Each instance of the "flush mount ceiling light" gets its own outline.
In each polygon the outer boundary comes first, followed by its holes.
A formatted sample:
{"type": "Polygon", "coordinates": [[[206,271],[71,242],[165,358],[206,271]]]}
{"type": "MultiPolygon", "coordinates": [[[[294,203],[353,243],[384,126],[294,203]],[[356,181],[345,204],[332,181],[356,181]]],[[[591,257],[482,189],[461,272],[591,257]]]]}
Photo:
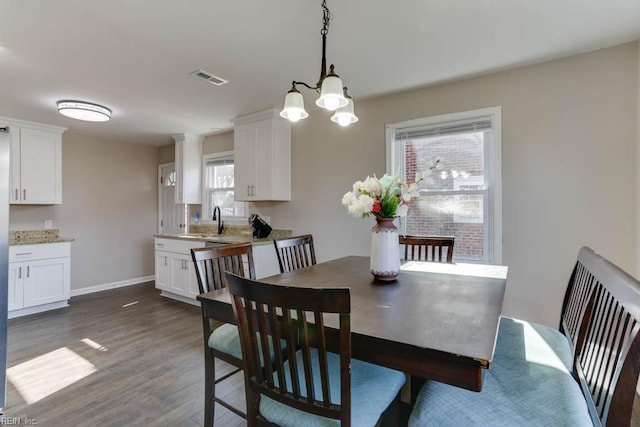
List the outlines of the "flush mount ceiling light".
{"type": "Polygon", "coordinates": [[[110,120],[111,116],[111,110],[105,107],[91,103],[79,101],[57,101],[58,112],[61,114],[75,119],[94,122],[104,122],[110,120]]]}
{"type": "Polygon", "coordinates": [[[302,95],[297,89],[296,85],[301,85],[309,89],[314,90],[320,94],[316,102],[319,107],[335,112],[331,120],[343,126],[346,126],[359,120],[354,113],[354,104],[341,80],[334,70],[334,64],[330,65],[329,73],[326,72],[326,39],[331,15],[325,0],[322,1],[323,16],[323,26],[320,32],[322,36],[322,50],[321,71],[319,79],[315,86],[299,81],[293,81],[291,90],[286,94],[284,107],[279,115],[293,122],[309,117],[304,108],[304,100],[302,95]]]}

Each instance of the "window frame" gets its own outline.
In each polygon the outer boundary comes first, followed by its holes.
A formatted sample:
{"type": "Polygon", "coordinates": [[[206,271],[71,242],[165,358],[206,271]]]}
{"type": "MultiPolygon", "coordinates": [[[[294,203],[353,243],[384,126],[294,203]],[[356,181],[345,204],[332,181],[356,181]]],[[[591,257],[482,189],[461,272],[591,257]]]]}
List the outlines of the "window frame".
{"type": "MultiPolygon", "coordinates": [[[[484,208],[484,213],[487,220],[488,242],[483,242],[488,253],[483,260],[476,261],[464,259],[465,262],[474,262],[496,264],[502,264],[502,135],[501,106],[497,106],[479,109],[426,117],[385,125],[386,139],[386,170],[388,174],[394,174],[402,172],[395,167],[397,157],[402,154],[402,147],[394,142],[397,131],[406,128],[424,126],[431,126],[450,122],[471,120],[482,117],[490,117],[492,122],[493,140],[483,143],[485,160],[484,168],[485,186],[487,193],[487,204],[484,208]]],[[[432,193],[446,195],[448,191],[435,191],[432,193]]]]}
{"type": "MultiPolygon", "coordinates": [[[[212,212],[209,211],[209,201],[210,189],[207,185],[207,164],[213,160],[233,160],[234,168],[235,168],[234,150],[221,152],[211,153],[203,155],[202,160],[202,211],[201,222],[205,224],[213,224],[212,217],[212,212]]],[[[239,201],[235,201],[235,203],[243,203],[245,206],[245,216],[234,216],[222,215],[221,218],[228,222],[238,221],[236,222],[246,223],[248,216],[248,207],[246,202],[239,201]]],[[[235,179],[234,181],[234,196],[235,194],[235,179]]]]}

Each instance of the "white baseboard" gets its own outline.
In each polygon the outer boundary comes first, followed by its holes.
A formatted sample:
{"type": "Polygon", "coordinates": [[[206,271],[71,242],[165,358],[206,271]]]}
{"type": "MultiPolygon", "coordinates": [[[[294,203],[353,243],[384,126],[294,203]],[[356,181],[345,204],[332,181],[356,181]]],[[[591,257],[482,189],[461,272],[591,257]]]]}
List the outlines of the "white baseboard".
{"type": "MultiPolygon", "coordinates": [[[[30,307],[16,310],[8,311],[8,319],[34,314],[42,312],[66,307],[69,305],[67,300],[30,307]]],[[[0,426],[2,423],[0,420],[0,426]]]]}
{"type": "Polygon", "coordinates": [[[180,295],[169,292],[165,290],[162,290],[160,295],[164,297],[172,299],[193,305],[198,306],[200,306],[200,302],[197,300],[180,295]]]}
{"type": "Polygon", "coordinates": [[[155,275],[147,276],[136,278],[94,286],[76,289],[72,289],[70,293],[71,297],[93,293],[117,288],[124,287],[155,280],[155,275]]]}

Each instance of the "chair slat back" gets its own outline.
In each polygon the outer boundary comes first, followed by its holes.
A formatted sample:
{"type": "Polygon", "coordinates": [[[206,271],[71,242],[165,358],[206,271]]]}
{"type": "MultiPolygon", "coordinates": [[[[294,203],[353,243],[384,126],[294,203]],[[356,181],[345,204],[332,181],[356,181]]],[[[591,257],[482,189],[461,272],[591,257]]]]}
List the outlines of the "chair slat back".
{"type": "Polygon", "coordinates": [[[204,293],[226,287],[226,279],[224,275],[225,270],[241,276],[246,276],[246,270],[249,278],[255,279],[255,271],[251,243],[240,243],[191,249],[191,253],[195,268],[200,293],[204,293]]]}
{"type": "Polygon", "coordinates": [[[453,253],[455,238],[454,236],[414,236],[408,235],[399,237],[399,243],[404,246],[404,259],[408,261],[424,261],[453,263],[453,253]]]}
{"type": "Polygon", "coordinates": [[[640,283],[616,266],[587,248],[582,248],[578,261],[583,267],[584,271],[577,269],[575,275],[581,278],[582,286],[589,289],[589,300],[582,322],[576,343],[575,369],[595,421],[611,426],[630,425],[634,397],[640,371],[640,283]]]}
{"type": "Polygon", "coordinates": [[[290,238],[273,240],[277,255],[281,273],[295,270],[307,267],[316,264],[316,260],[313,242],[313,238],[310,234],[290,238]]]}
{"type": "Polygon", "coordinates": [[[567,336],[571,342],[574,355],[579,342],[584,338],[583,320],[588,306],[589,306],[595,286],[594,276],[588,267],[599,258],[590,248],[582,248],[579,253],[578,258],[565,293],[561,315],[559,330],[567,336]]]}
{"type": "Polygon", "coordinates": [[[350,293],[348,288],[317,289],[280,286],[258,282],[227,273],[227,280],[240,333],[245,368],[248,420],[257,418],[260,394],[297,409],[321,416],[340,420],[342,426],[349,426],[351,410],[350,391],[350,368],[351,350],[350,327],[350,293]],[[330,372],[328,358],[328,343],[325,328],[325,317],[336,316],[338,320],[340,371],[340,396],[332,396],[328,376],[337,374],[330,372]],[[263,355],[271,355],[272,363],[264,363],[263,355]],[[286,352],[280,351],[283,346],[275,344],[285,342],[286,352]]]}

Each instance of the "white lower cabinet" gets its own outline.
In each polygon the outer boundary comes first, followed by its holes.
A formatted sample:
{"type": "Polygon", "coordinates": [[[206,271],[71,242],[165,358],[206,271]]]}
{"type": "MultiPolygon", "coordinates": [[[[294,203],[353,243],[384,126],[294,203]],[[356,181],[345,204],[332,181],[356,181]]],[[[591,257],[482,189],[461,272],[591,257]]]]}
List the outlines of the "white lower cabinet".
{"type": "MultiPolygon", "coordinates": [[[[206,246],[205,242],[197,242],[175,239],[155,238],[155,266],[156,288],[161,290],[161,295],[193,304],[200,305],[196,298],[199,293],[196,273],[191,256],[190,249],[206,246]]],[[[280,273],[275,250],[273,244],[264,244],[253,246],[253,253],[256,275],[258,279],[280,273]]]]}
{"type": "Polygon", "coordinates": [[[190,249],[194,248],[205,247],[205,242],[192,242],[174,239],[155,238],[155,245],[156,250],[155,263],[156,288],[160,289],[162,295],[193,304],[199,305],[196,298],[199,293],[199,289],[194,265],[191,256],[190,249]]]}
{"type": "Polygon", "coordinates": [[[163,290],[169,290],[171,287],[171,268],[170,264],[171,254],[170,252],[160,251],[156,250],[155,263],[155,276],[156,288],[163,290]]]}
{"type": "Polygon", "coordinates": [[[11,318],[67,306],[70,295],[70,243],[65,241],[60,243],[40,244],[9,246],[9,255],[8,317],[11,318]]]}
{"type": "Polygon", "coordinates": [[[273,243],[268,244],[258,245],[253,247],[253,253],[255,270],[257,279],[259,279],[277,274],[280,274],[279,263],[278,265],[277,257],[273,243]]]}

